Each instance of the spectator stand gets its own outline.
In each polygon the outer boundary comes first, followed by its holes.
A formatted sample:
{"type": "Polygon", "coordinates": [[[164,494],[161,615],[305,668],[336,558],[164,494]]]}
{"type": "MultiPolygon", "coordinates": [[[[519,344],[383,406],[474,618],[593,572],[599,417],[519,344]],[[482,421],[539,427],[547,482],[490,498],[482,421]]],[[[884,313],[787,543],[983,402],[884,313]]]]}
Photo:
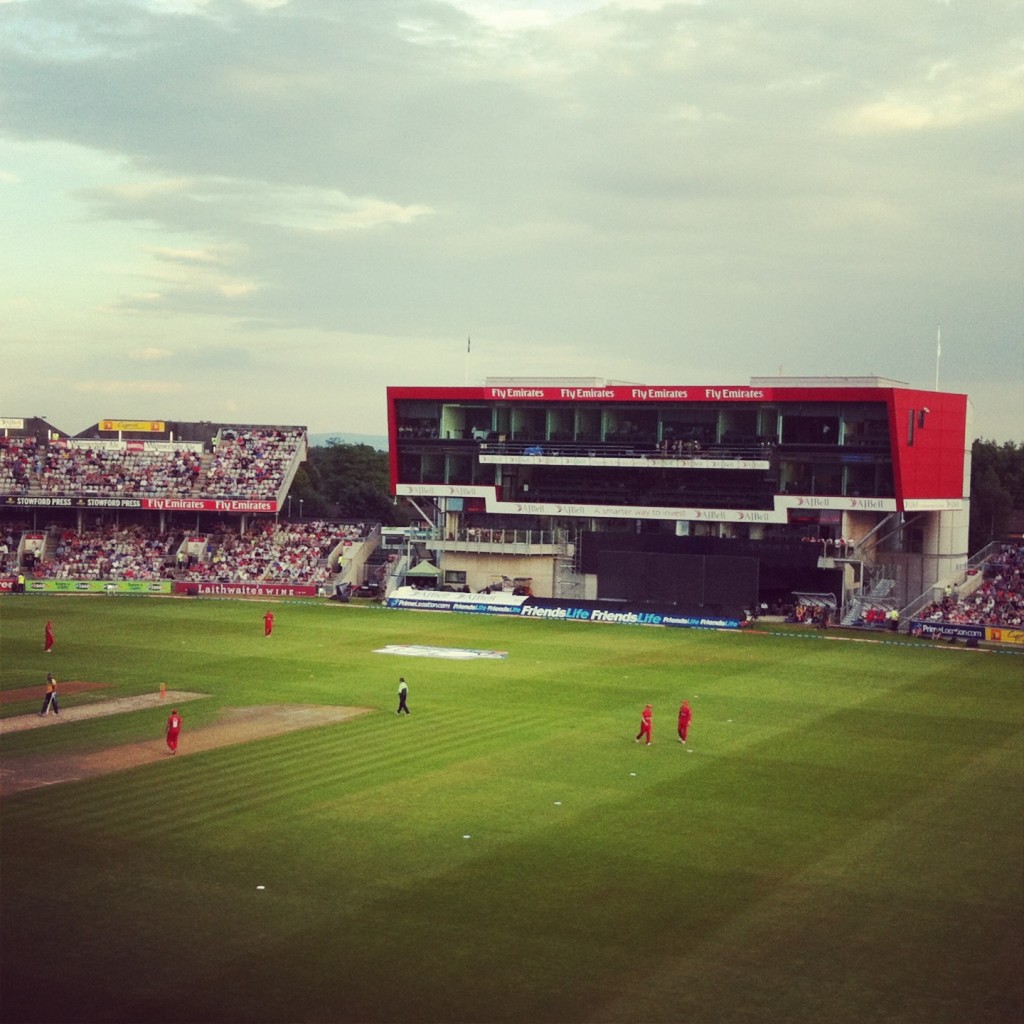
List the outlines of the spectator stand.
{"type": "Polygon", "coordinates": [[[299,466],[306,458],[306,431],[300,427],[238,427],[221,427],[214,441],[213,455],[207,471],[204,490],[207,497],[241,499],[273,499],[280,505],[299,466]]]}
{"type": "MultiPolygon", "coordinates": [[[[317,519],[295,525],[266,521],[243,533],[206,534],[154,531],[140,524],[102,526],[85,530],[54,530],[50,536],[52,555],[33,563],[32,576],[38,579],[71,580],[188,580],[206,582],[265,582],[315,585],[326,589],[336,572],[331,566],[331,555],[344,543],[336,528],[317,519]]],[[[45,535],[25,534],[40,545],[45,535]]]]}
{"type": "Polygon", "coordinates": [[[915,611],[914,619],[929,624],[968,625],[1016,629],[1024,627],[1024,546],[1018,543],[994,545],[984,562],[979,563],[981,572],[969,570],[964,579],[948,585],[928,604],[915,611]]]}
{"type": "Polygon", "coordinates": [[[106,526],[82,531],[68,530],[50,532],[51,554],[31,572],[34,579],[67,580],[159,580],[171,578],[174,561],[174,554],[180,535],[148,531],[146,527],[137,524],[124,526],[106,526]]]}
{"type": "Polygon", "coordinates": [[[64,498],[100,497],[237,499],[282,500],[307,452],[306,429],[298,426],[256,426],[199,424],[137,423],[103,421],[74,439],[37,421],[44,429],[12,433],[8,427],[0,438],[0,495],[64,498]]]}
{"type": "Polygon", "coordinates": [[[269,527],[267,510],[280,505],[308,449],[305,427],[240,426],[187,423],[103,421],[74,438],[48,427],[42,420],[11,420],[0,423],[0,498],[6,498],[0,543],[0,570],[11,576],[23,570],[33,579],[169,579],[205,572],[218,578],[327,581],[343,563],[343,546],[362,542],[356,523],[335,534],[321,522],[269,527]],[[238,547],[241,561],[237,566],[216,555],[213,528],[227,535],[236,529],[253,536],[238,547]],[[227,495],[240,504],[261,504],[261,509],[225,510],[222,500],[227,495]],[[11,518],[29,508],[31,524],[11,518]],[[265,539],[272,528],[280,551],[265,539]],[[194,528],[183,525],[194,516],[194,528]]]}
{"type": "Polygon", "coordinates": [[[326,589],[337,572],[332,567],[332,557],[343,542],[337,528],[322,520],[309,520],[297,523],[284,523],[274,520],[260,522],[244,532],[219,534],[209,539],[201,556],[190,560],[184,575],[191,581],[228,583],[245,582],[266,582],[314,585],[326,589]]]}
{"type": "Polygon", "coordinates": [[[33,435],[27,436],[0,436],[0,493],[15,495],[28,493],[31,485],[31,475],[35,465],[37,445],[37,438],[33,435]]]}
{"type": "Polygon", "coordinates": [[[32,475],[29,493],[56,496],[147,498],[155,497],[193,498],[201,489],[202,445],[198,443],[159,441],[88,439],[55,439],[48,444],[32,475]]]}
{"type": "Polygon", "coordinates": [[[318,519],[287,524],[267,519],[244,533],[211,534],[156,531],[142,524],[108,525],[79,530],[70,528],[22,532],[17,558],[34,579],[133,580],[177,579],[210,582],[283,582],[326,587],[337,573],[338,555],[346,543],[362,542],[358,529],[352,526],[338,527],[318,519]]]}

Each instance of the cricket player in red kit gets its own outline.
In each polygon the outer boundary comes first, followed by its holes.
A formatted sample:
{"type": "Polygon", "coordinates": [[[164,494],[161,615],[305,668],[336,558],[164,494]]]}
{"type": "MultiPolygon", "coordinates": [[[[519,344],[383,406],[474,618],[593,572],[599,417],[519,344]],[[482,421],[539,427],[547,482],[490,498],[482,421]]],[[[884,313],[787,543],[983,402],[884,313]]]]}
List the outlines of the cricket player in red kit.
{"type": "Polygon", "coordinates": [[[636,742],[640,742],[641,738],[646,737],[646,745],[650,745],[652,741],[652,706],[649,702],[645,706],[641,714],[640,730],[636,737],[636,742]]]}
{"type": "Polygon", "coordinates": [[[687,740],[688,730],[692,720],[692,712],[690,707],[688,701],[684,700],[679,710],[678,721],[678,729],[679,741],[684,744],[687,740]]]}
{"type": "Polygon", "coordinates": [[[265,633],[265,637],[269,637],[272,633],[274,621],[274,617],[272,612],[268,610],[264,617],[265,633]]]}
{"type": "Polygon", "coordinates": [[[181,718],[176,709],[172,709],[171,715],[169,717],[166,724],[166,742],[172,754],[176,754],[182,723],[181,718]]]}
{"type": "Polygon", "coordinates": [[[48,653],[51,652],[55,642],[54,632],[53,630],[52,621],[47,621],[44,630],[44,652],[48,653]]]}

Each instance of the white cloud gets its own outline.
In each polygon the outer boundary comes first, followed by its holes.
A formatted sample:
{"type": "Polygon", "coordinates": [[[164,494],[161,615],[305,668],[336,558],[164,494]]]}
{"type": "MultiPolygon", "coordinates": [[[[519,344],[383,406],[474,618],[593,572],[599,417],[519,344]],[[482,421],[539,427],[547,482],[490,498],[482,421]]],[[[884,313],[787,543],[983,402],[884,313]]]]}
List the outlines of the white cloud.
{"type": "Polygon", "coordinates": [[[856,132],[889,132],[956,129],[974,124],[1003,120],[1024,114],[1024,35],[1022,40],[1007,47],[995,47],[987,54],[960,61],[945,59],[924,67],[919,75],[882,97],[856,107],[840,118],[840,123],[849,130],[856,132]]]}
{"type": "Polygon", "coordinates": [[[182,249],[163,246],[144,247],[144,251],[150,253],[155,259],[173,263],[207,265],[221,263],[224,257],[224,252],[209,248],[202,248],[182,249]]]}
{"type": "Polygon", "coordinates": [[[257,284],[250,282],[237,282],[235,283],[225,283],[218,286],[217,291],[224,297],[229,299],[242,298],[251,295],[259,289],[257,284]]]}
{"type": "MultiPolygon", "coordinates": [[[[80,193],[80,198],[94,207],[99,215],[118,219],[163,221],[168,226],[187,223],[192,230],[202,231],[204,223],[214,235],[244,225],[264,225],[311,231],[359,230],[389,224],[406,224],[433,212],[428,205],[414,203],[406,204],[364,196],[352,197],[337,189],[276,185],[254,180],[213,177],[154,181],[141,180],[88,188],[80,193]]],[[[186,260],[192,252],[194,261],[210,261],[216,252],[225,253],[227,246],[187,250],[152,246],[152,251],[161,258],[186,260]]]]}
{"type": "Polygon", "coordinates": [[[168,349],[152,346],[134,350],[128,353],[128,358],[133,360],[149,362],[158,361],[163,361],[172,358],[174,353],[168,349]]]}
{"type": "Polygon", "coordinates": [[[187,195],[191,188],[190,179],[179,178],[175,179],[129,181],[102,187],[94,187],[88,191],[98,197],[106,193],[111,200],[118,201],[126,205],[141,205],[166,196],[187,195]]]}
{"type": "Polygon", "coordinates": [[[965,77],[943,83],[934,81],[935,91],[910,90],[859,107],[841,120],[842,125],[853,132],[894,132],[957,128],[977,122],[995,121],[1024,112],[1024,63],[1020,67],[976,78],[965,77]]]}

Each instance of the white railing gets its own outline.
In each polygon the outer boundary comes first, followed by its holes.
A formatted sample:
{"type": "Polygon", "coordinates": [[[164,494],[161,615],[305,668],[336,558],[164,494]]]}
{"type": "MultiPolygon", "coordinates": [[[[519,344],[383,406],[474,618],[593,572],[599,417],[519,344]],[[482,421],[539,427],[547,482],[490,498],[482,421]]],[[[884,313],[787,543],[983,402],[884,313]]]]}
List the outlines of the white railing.
{"type": "Polygon", "coordinates": [[[562,550],[568,542],[565,530],[536,530],[464,527],[457,530],[444,531],[440,530],[433,531],[432,536],[420,538],[420,542],[430,549],[472,551],[500,550],[510,553],[528,554],[532,552],[549,553],[562,550]]]}

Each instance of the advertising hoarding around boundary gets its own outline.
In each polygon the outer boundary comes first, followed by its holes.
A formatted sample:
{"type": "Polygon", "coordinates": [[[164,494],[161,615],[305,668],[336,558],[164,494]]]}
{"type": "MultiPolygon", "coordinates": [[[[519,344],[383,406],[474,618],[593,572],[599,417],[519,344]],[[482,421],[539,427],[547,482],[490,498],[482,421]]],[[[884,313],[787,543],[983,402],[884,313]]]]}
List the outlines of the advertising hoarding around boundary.
{"type": "Polygon", "coordinates": [[[682,628],[739,629],[744,623],[737,617],[686,615],[670,609],[611,607],[597,602],[553,600],[500,593],[492,594],[473,594],[423,590],[410,587],[403,587],[396,590],[386,601],[387,608],[497,615],[515,615],[524,618],[630,625],[652,625],[682,628]]]}
{"type": "MultiPolygon", "coordinates": [[[[318,586],[267,582],[222,583],[162,580],[43,580],[25,579],[25,593],[51,594],[164,595],[277,598],[316,597],[321,593],[318,586]]],[[[15,589],[16,577],[0,578],[0,593],[12,593],[15,589]]]]}
{"type": "Polygon", "coordinates": [[[71,579],[51,580],[25,579],[25,591],[29,593],[100,593],[124,595],[167,594],[172,593],[173,580],[75,580],[71,579]]]}
{"type": "Polygon", "coordinates": [[[173,592],[180,595],[228,597],[252,597],[267,598],[316,597],[320,592],[318,586],[256,581],[250,582],[225,583],[211,582],[186,581],[173,583],[173,592]]]}
{"type": "Polygon", "coordinates": [[[1024,629],[1017,627],[956,623],[915,619],[910,621],[909,630],[910,635],[934,640],[957,641],[984,641],[1024,646],[1024,629]]]}

